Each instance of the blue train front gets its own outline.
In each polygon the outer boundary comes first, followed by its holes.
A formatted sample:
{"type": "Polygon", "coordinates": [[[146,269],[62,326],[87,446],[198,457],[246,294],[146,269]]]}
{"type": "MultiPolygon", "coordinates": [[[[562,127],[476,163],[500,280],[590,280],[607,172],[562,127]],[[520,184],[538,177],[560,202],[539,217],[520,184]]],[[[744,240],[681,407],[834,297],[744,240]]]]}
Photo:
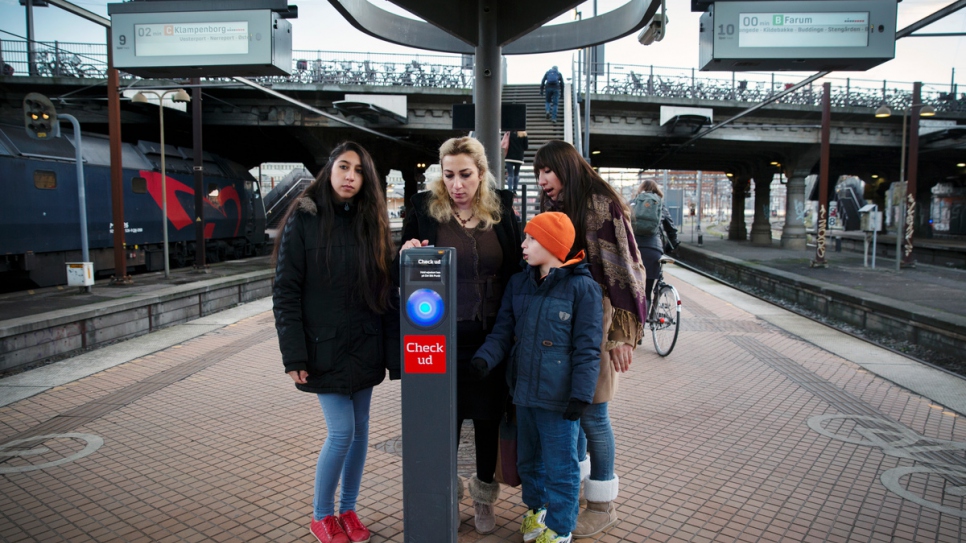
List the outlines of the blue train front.
{"type": "MultiPolygon", "coordinates": [[[[0,209],[0,290],[8,290],[66,284],[65,262],[81,261],[81,250],[75,150],[71,134],[43,142],[28,138],[23,127],[0,124],[0,179],[4,188],[0,209]]],[[[265,209],[256,180],[240,165],[205,152],[203,169],[205,190],[204,211],[207,262],[263,254],[268,242],[265,231],[265,209]]],[[[160,165],[161,145],[142,141],[136,145],[122,144],[125,233],[129,272],[163,270],[162,198],[160,165]]],[[[86,134],[82,136],[90,257],[99,276],[114,274],[109,141],[104,135],[86,134]]],[[[194,186],[191,151],[167,145],[165,153],[169,249],[172,268],[194,261],[196,238],[194,222],[194,186]]]]}

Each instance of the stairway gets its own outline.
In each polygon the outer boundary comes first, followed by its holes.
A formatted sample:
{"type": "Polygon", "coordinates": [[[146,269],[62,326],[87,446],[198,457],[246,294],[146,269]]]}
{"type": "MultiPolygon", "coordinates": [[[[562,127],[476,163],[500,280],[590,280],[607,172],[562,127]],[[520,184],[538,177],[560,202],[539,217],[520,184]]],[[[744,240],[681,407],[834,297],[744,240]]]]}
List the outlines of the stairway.
{"type": "MultiPolygon", "coordinates": [[[[562,96],[558,104],[557,122],[555,124],[545,117],[545,98],[539,94],[540,85],[508,85],[503,87],[502,96],[502,103],[526,104],[527,109],[526,122],[529,146],[524,155],[524,164],[520,171],[520,185],[517,202],[522,195],[522,186],[526,186],[528,199],[532,209],[539,191],[533,169],[533,159],[538,149],[550,140],[556,139],[564,140],[564,100],[562,96]]],[[[505,174],[496,176],[504,188],[505,186],[505,174]]],[[[527,216],[532,217],[532,210],[527,216]]]]}

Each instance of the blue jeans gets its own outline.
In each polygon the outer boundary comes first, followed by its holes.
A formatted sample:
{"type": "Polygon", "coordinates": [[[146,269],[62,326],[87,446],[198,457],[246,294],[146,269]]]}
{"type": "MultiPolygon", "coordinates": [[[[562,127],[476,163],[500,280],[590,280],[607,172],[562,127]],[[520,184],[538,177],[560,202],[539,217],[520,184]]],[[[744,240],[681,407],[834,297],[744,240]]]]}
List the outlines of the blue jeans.
{"type": "Polygon", "coordinates": [[[506,161],[507,181],[507,188],[514,193],[516,192],[519,180],[519,173],[522,165],[521,163],[506,161]]]}
{"type": "Polygon", "coordinates": [[[320,520],[327,516],[334,514],[334,496],[341,475],[340,514],[354,509],[359,492],[368,446],[368,429],[370,406],[373,388],[356,391],[353,395],[337,394],[317,394],[323,412],[327,429],[327,436],[320,452],[316,469],[314,504],[314,520],[320,520]]]}
{"type": "Polygon", "coordinates": [[[572,532],[576,527],[579,504],[578,498],[580,485],[576,446],[579,423],[563,419],[562,413],[539,408],[516,406],[517,424],[518,470],[522,485],[522,500],[528,508],[535,511],[547,506],[546,526],[561,535],[572,532]]]}
{"type": "Polygon", "coordinates": [[[545,95],[546,102],[546,113],[550,115],[553,121],[556,121],[560,93],[559,89],[553,88],[545,88],[546,96],[545,95]]]}
{"type": "Polygon", "coordinates": [[[578,440],[578,459],[583,461],[589,452],[591,463],[590,479],[597,481],[608,481],[614,479],[615,449],[615,440],[607,408],[608,402],[592,404],[585,410],[580,419],[580,430],[578,440]]]}

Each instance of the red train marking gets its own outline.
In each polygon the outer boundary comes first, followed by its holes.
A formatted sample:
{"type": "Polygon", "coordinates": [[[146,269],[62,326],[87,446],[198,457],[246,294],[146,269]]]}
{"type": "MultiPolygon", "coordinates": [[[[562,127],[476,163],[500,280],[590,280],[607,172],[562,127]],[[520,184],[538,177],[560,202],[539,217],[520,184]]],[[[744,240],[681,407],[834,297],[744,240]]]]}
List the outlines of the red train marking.
{"type": "MultiPolygon", "coordinates": [[[[194,188],[166,175],[165,189],[167,193],[168,219],[177,231],[192,224],[193,220],[177,197],[177,193],[184,193],[193,197],[195,193],[194,188]]],[[[203,199],[207,206],[218,211],[226,218],[228,217],[223,205],[229,201],[234,202],[237,217],[233,236],[237,237],[241,221],[241,209],[240,198],[234,186],[229,185],[218,189],[217,201],[213,202],[207,197],[203,199]]],[[[160,210],[163,208],[161,189],[161,173],[141,170],[138,174],[146,179],[148,191],[160,210]]],[[[214,223],[207,223],[205,227],[205,239],[211,239],[214,232],[214,223]]]]}

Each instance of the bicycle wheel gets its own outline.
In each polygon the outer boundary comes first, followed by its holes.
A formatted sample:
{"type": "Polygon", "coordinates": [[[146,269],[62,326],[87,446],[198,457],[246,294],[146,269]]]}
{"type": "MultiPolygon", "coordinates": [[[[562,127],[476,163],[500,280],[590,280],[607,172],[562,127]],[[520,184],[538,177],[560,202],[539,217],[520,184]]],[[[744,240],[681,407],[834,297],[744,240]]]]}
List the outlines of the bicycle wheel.
{"type": "Polygon", "coordinates": [[[649,324],[651,329],[655,349],[660,356],[667,356],[673,350],[678,336],[680,325],[680,313],[681,307],[680,297],[673,286],[661,283],[656,298],[656,304],[650,313],[652,317],[649,324]]]}

